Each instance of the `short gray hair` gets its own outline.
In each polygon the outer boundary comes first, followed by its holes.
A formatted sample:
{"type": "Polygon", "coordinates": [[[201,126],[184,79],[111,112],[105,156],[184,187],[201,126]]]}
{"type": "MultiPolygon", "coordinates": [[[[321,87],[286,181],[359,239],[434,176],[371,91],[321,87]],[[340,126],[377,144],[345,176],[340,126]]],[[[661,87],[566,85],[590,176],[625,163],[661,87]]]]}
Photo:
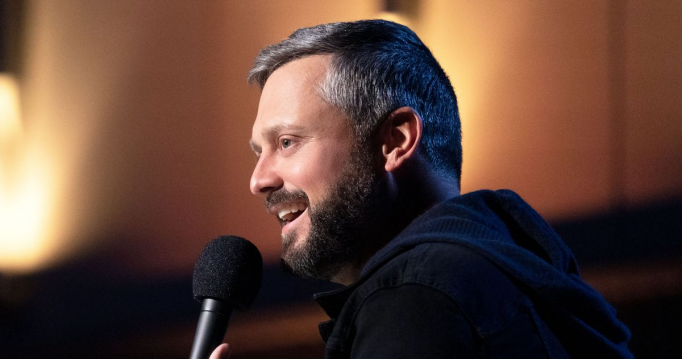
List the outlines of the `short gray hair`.
{"type": "Polygon", "coordinates": [[[331,104],[341,109],[349,119],[360,143],[370,143],[373,134],[384,119],[397,108],[408,106],[413,108],[423,120],[423,133],[419,151],[436,171],[461,181],[462,152],[461,139],[461,127],[456,97],[449,79],[430,51],[412,30],[402,25],[383,20],[361,20],[363,21],[333,23],[298,29],[282,42],[266,47],[258,54],[248,75],[248,82],[263,87],[271,74],[284,64],[307,56],[328,54],[332,55],[331,69],[321,87],[321,96],[331,104]]]}

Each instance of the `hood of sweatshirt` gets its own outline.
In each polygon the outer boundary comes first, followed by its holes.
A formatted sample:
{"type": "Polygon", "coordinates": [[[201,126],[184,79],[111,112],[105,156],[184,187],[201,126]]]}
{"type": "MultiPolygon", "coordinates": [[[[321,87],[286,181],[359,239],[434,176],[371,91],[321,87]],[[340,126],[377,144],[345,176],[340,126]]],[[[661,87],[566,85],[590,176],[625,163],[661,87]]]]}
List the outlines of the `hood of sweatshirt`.
{"type": "Polygon", "coordinates": [[[537,297],[553,304],[561,312],[554,317],[562,322],[562,326],[576,330],[576,335],[594,338],[610,347],[610,351],[622,357],[631,357],[627,348],[630,332],[616,317],[615,311],[602,296],[581,279],[576,261],[569,248],[552,228],[542,219],[540,215],[515,193],[509,190],[482,190],[455,197],[438,204],[419,216],[388,244],[371,257],[364,267],[358,281],[341,291],[348,292],[361,283],[377,268],[387,261],[408,249],[423,243],[445,242],[465,247],[492,262],[523,285],[537,297]]]}

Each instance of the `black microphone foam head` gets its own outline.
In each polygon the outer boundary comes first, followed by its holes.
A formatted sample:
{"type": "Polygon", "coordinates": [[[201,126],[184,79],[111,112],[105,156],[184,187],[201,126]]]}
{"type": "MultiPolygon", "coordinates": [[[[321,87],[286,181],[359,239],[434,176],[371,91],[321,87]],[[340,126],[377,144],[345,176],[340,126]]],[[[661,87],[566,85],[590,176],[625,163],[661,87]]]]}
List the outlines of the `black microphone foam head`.
{"type": "Polygon", "coordinates": [[[199,301],[207,297],[230,302],[239,310],[248,310],[259,291],[261,284],[263,267],[261,254],[253,244],[244,238],[233,236],[221,236],[208,243],[196,263],[193,274],[193,294],[195,299],[199,301]]]}

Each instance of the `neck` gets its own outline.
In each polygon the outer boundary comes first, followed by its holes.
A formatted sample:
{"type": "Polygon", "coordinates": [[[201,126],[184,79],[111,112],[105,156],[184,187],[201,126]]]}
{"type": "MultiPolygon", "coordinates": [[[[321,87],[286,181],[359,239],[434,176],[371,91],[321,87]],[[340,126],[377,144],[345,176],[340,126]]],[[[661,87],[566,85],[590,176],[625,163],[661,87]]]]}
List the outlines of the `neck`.
{"type": "Polygon", "coordinates": [[[366,262],[365,260],[361,265],[348,265],[344,267],[330,279],[333,282],[346,286],[350,285],[359,279],[362,268],[366,262]]]}
{"type": "Polygon", "coordinates": [[[343,267],[332,277],[331,281],[348,286],[358,280],[361,272],[368,260],[402,231],[415,219],[435,205],[448,199],[459,195],[459,189],[456,181],[449,180],[417,165],[412,169],[406,169],[392,173],[387,173],[382,182],[380,198],[385,199],[376,205],[375,215],[368,223],[367,229],[363,234],[366,245],[363,252],[358,254],[358,260],[343,267]]]}

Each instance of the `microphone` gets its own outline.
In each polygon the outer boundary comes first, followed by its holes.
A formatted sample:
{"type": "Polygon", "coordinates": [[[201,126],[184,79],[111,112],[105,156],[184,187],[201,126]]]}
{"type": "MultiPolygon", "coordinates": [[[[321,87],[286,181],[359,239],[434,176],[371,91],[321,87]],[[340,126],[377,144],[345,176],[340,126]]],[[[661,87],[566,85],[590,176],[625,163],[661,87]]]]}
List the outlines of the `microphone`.
{"type": "Polygon", "coordinates": [[[193,295],[196,300],[202,302],[202,307],[191,352],[190,359],[206,359],[222,341],[225,335],[230,317],[234,308],[241,311],[249,309],[259,290],[261,285],[263,267],[261,254],[253,244],[244,238],[233,236],[220,236],[207,244],[196,263],[193,272],[193,295]]]}

